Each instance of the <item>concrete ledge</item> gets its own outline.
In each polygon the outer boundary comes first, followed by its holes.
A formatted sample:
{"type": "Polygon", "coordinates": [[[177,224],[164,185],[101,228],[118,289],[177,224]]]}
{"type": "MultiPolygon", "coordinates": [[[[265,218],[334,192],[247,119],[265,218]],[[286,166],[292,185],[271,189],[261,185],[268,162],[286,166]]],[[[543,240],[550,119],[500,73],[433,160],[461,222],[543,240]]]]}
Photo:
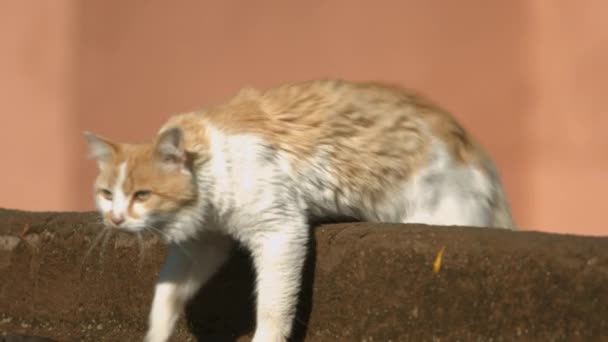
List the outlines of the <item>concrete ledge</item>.
{"type": "MultiPolygon", "coordinates": [[[[296,327],[297,337],[312,341],[594,341],[608,339],[608,238],[597,238],[487,229],[358,223],[322,225],[316,229],[306,273],[296,327]],[[434,273],[433,264],[441,247],[445,249],[439,271],[434,273]]],[[[31,213],[0,209],[0,329],[6,342],[12,334],[47,337],[57,341],[139,341],[143,335],[154,282],[165,253],[165,247],[157,238],[149,236],[144,239],[145,255],[140,256],[137,239],[129,234],[114,233],[101,253],[97,247],[83,263],[84,257],[99,229],[94,213],[31,213]]],[[[247,340],[253,326],[252,290],[253,276],[246,253],[237,250],[233,258],[208,285],[201,290],[182,319],[174,341],[218,340],[247,340]]]]}

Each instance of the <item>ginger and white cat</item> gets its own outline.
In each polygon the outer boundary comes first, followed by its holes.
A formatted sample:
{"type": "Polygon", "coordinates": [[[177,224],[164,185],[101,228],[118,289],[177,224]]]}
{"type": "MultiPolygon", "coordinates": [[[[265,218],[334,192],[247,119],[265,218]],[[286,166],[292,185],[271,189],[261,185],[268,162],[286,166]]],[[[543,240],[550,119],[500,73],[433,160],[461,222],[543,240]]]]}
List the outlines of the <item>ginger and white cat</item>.
{"type": "Polygon", "coordinates": [[[426,100],[393,86],[335,80],[319,80],[286,84],[266,91],[244,89],[227,103],[199,111],[170,117],[153,142],[145,144],[121,144],[87,133],[91,156],[98,161],[99,172],[95,185],[96,205],[108,226],[135,232],[151,228],[168,241],[169,251],[155,290],[145,342],[167,341],[186,303],[226,260],[233,242],[238,241],[250,250],[255,266],[257,296],[255,342],[285,341],[291,333],[309,234],[309,219],[316,217],[350,217],[365,221],[496,227],[515,229],[500,180],[492,161],[449,114],[426,100]]]}

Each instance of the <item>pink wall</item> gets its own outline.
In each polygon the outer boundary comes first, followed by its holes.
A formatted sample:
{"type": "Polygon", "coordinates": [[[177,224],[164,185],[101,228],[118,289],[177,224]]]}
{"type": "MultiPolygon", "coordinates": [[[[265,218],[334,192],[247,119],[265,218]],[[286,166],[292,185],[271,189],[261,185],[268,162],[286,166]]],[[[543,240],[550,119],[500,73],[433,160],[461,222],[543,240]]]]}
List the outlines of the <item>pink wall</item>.
{"type": "Polygon", "coordinates": [[[77,129],[71,113],[70,102],[74,94],[71,90],[72,83],[74,48],[71,38],[74,22],[74,9],[65,1],[56,1],[52,6],[50,2],[5,1],[0,3],[0,45],[2,49],[0,56],[0,148],[2,155],[0,185],[0,207],[14,207],[38,210],[47,209],[66,209],[74,206],[74,194],[77,190],[70,175],[75,165],[75,155],[78,151],[73,131],[77,129]]]}
{"type": "Polygon", "coordinates": [[[529,76],[535,85],[533,92],[533,103],[527,116],[530,163],[527,183],[532,199],[530,203],[532,213],[526,221],[530,227],[608,235],[608,226],[603,220],[603,213],[608,207],[605,199],[608,193],[608,100],[606,93],[608,87],[608,23],[605,19],[608,3],[600,0],[579,3],[574,1],[540,2],[530,2],[535,19],[533,31],[529,33],[531,62],[529,76]]]}
{"type": "Polygon", "coordinates": [[[289,2],[269,0],[254,3],[239,1],[178,1],[168,8],[165,1],[59,1],[52,6],[0,5],[0,41],[11,53],[0,56],[0,88],[6,100],[0,101],[3,149],[6,162],[0,182],[0,206],[40,210],[83,210],[92,208],[91,183],[96,168],[84,159],[85,145],[80,131],[87,129],[125,141],[149,140],[168,115],[224,100],[243,85],[267,86],[286,81],[328,76],[395,81],[422,91],[452,111],[493,155],[502,172],[518,223],[528,229],[608,235],[601,218],[602,198],[608,191],[608,182],[601,177],[608,168],[606,129],[608,118],[601,118],[602,109],[608,109],[608,98],[600,96],[608,77],[608,23],[601,17],[608,5],[598,0],[577,4],[569,0],[551,2],[462,0],[457,3],[434,0],[387,1],[382,8],[374,1],[327,1],[289,2]]]}

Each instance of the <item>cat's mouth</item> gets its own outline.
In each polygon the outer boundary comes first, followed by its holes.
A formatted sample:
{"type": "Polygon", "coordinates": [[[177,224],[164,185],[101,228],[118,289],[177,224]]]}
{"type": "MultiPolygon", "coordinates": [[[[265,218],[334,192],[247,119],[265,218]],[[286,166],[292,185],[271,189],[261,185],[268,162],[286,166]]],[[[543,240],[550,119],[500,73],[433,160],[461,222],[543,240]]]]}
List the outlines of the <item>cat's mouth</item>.
{"type": "Polygon", "coordinates": [[[133,233],[139,233],[144,231],[146,229],[143,227],[135,226],[120,226],[115,228],[133,233]]]}
{"type": "Polygon", "coordinates": [[[115,229],[120,231],[124,231],[132,233],[138,233],[143,232],[146,228],[146,226],[142,224],[138,223],[125,222],[120,224],[117,224],[108,220],[104,223],[110,228],[115,229]]]}
{"type": "Polygon", "coordinates": [[[167,226],[170,222],[167,217],[159,216],[149,216],[144,219],[137,219],[129,218],[118,224],[107,218],[103,220],[105,226],[116,231],[120,231],[128,233],[138,234],[145,233],[150,233],[161,237],[165,239],[169,239],[167,231],[167,226]]]}
{"type": "Polygon", "coordinates": [[[109,226],[113,229],[130,233],[140,233],[144,231],[146,229],[142,227],[125,226],[121,226],[111,225],[109,226]]]}

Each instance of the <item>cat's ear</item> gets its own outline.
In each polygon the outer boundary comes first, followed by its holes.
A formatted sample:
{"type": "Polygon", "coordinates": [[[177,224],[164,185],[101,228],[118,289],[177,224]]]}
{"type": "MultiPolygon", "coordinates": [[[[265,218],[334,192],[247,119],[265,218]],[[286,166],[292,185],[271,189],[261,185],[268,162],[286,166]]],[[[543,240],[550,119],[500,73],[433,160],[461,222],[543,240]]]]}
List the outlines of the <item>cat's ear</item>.
{"type": "Polygon", "coordinates": [[[179,127],[172,127],[161,132],[156,140],[155,151],[159,159],[159,161],[165,165],[172,166],[180,166],[184,164],[186,159],[186,153],[184,148],[183,133],[179,127]]]}
{"type": "Polygon", "coordinates": [[[99,163],[105,162],[112,158],[116,152],[118,148],[116,144],[106,139],[93,134],[85,130],[84,135],[89,143],[88,157],[95,160],[99,163]]]}

